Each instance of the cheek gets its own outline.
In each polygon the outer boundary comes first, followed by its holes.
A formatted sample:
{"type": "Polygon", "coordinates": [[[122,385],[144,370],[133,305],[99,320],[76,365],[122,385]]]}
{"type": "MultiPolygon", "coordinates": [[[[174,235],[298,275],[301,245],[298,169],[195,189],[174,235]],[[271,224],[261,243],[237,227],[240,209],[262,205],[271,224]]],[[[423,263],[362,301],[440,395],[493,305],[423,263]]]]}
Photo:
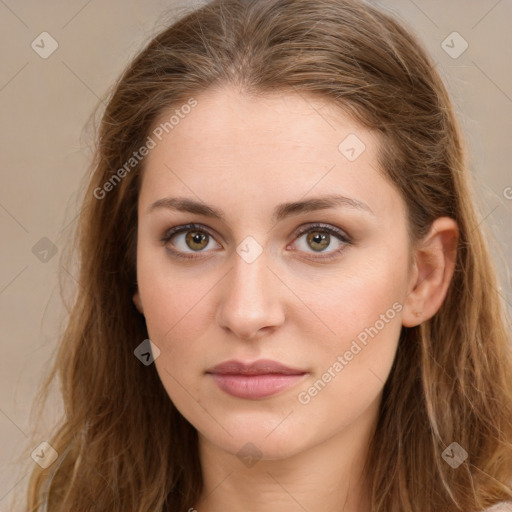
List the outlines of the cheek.
{"type": "Polygon", "coordinates": [[[185,413],[190,407],[191,415],[195,410],[191,396],[198,398],[198,379],[205,366],[203,360],[204,352],[195,340],[200,340],[204,331],[205,313],[204,308],[207,302],[204,291],[209,289],[203,286],[203,282],[199,280],[195,282],[188,278],[179,277],[179,273],[166,271],[166,266],[146,262],[141,257],[138,275],[139,288],[143,302],[148,336],[160,350],[160,355],[155,360],[155,365],[160,378],[171,400],[185,413]]]}
{"type": "Polygon", "coordinates": [[[363,288],[357,294],[355,289],[351,295],[338,294],[339,306],[331,318],[337,337],[316,343],[314,360],[315,373],[298,389],[294,396],[295,407],[302,424],[300,430],[305,433],[304,443],[315,443],[315,437],[320,431],[327,438],[343,429],[348,428],[368,411],[373,410],[391,370],[395,356],[401,329],[400,314],[401,304],[397,301],[393,302],[393,294],[383,288],[379,294],[373,289],[368,290],[363,288]]]}
{"type": "MultiPolygon", "coordinates": [[[[198,313],[206,302],[206,294],[208,290],[214,283],[206,272],[202,276],[189,268],[185,268],[181,271],[169,261],[164,251],[140,250],[137,257],[137,281],[144,308],[144,314],[150,338],[158,345],[164,344],[183,328],[184,323],[193,330],[195,323],[188,320],[198,313]]],[[[189,332],[190,336],[194,332],[189,332]]]]}
{"type": "MultiPolygon", "coordinates": [[[[361,262],[358,271],[325,281],[322,293],[310,294],[308,302],[317,316],[323,322],[322,332],[329,333],[324,336],[317,336],[315,342],[315,363],[316,376],[307,384],[314,385],[315,389],[302,388],[306,395],[301,403],[329,400],[341,401],[349,409],[356,409],[374,399],[386,381],[394,359],[402,326],[401,321],[401,312],[403,307],[401,303],[405,276],[396,269],[402,266],[394,263],[392,258],[366,265],[361,262]],[[322,393],[323,398],[315,399],[322,393]]],[[[301,330],[309,333],[313,316],[309,315],[309,320],[302,320],[301,330]]]]}
{"type": "Polygon", "coordinates": [[[396,270],[402,266],[386,260],[364,262],[361,258],[357,263],[354,270],[349,270],[349,266],[342,272],[315,279],[315,286],[303,287],[297,293],[314,314],[303,316],[304,327],[320,319],[323,323],[321,340],[325,339],[325,346],[334,349],[342,349],[360,334],[360,339],[364,342],[364,333],[375,324],[379,331],[388,331],[391,324],[400,324],[403,292],[406,281],[406,275],[396,270]]]}
{"type": "Polygon", "coordinates": [[[208,340],[212,338],[205,333],[213,324],[210,295],[219,281],[219,276],[215,276],[210,272],[196,272],[192,267],[181,270],[163,257],[156,256],[148,251],[148,255],[142,252],[138,261],[138,284],[144,308],[148,336],[160,351],[159,357],[155,359],[155,365],[161,380],[169,396],[184,414],[190,409],[190,415],[194,412],[195,400],[191,400],[192,395],[196,400],[200,395],[198,386],[205,370],[212,358],[208,348],[208,340]]]}

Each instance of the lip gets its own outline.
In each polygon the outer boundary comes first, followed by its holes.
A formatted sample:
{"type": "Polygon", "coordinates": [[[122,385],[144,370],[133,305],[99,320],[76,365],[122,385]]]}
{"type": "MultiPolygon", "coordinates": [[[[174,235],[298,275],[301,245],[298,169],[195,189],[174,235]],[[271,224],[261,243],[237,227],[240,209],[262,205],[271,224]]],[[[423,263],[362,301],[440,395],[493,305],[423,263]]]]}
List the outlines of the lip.
{"type": "Polygon", "coordinates": [[[211,375],[215,383],[225,392],[236,397],[250,399],[263,398],[274,395],[294,385],[306,375],[307,371],[289,367],[275,361],[267,359],[263,359],[250,363],[246,363],[235,360],[226,361],[207,370],[206,373],[211,375]]]}
{"type": "Polygon", "coordinates": [[[229,360],[219,364],[207,370],[206,373],[236,375],[261,375],[270,374],[293,375],[300,375],[308,372],[303,370],[289,367],[282,364],[276,361],[268,359],[261,359],[250,363],[246,363],[236,360],[229,360]]]}

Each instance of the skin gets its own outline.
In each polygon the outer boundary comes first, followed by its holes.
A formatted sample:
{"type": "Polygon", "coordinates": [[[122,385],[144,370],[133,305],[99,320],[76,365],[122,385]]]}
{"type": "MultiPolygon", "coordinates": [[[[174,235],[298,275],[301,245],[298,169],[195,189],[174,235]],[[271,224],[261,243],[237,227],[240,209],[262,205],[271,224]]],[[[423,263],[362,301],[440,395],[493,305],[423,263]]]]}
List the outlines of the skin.
{"type": "Polygon", "coordinates": [[[377,159],[380,138],[323,100],[293,93],[254,98],[228,86],[196,96],[198,105],[147,155],[139,200],[137,272],[139,290],[134,296],[134,302],[145,317],[150,339],[161,351],[154,364],[171,401],[199,433],[199,446],[205,489],[198,503],[190,503],[191,511],[218,512],[228,510],[302,512],[306,510],[365,512],[370,510],[363,466],[368,440],[375,426],[383,388],[393,362],[402,326],[413,327],[433,316],[443,302],[453,272],[458,229],[450,218],[438,218],[420,247],[409,246],[405,204],[396,189],[379,174],[377,159]],[[301,382],[271,397],[254,400],[232,397],[220,389],[204,371],[228,359],[252,361],[266,357],[308,372],[301,382]],[[401,309],[308,404],[299,403],[298,394],[316,383],[365,328],[372,325],[397,302],[401,309]],[[365,202],[373,214],[344,206],[304,213],[273,223],[271,217],[275,205],[335,193],[365,202]],[[225,222],[202,215],[159,208],[149,211],[150,205],[161,198],[178,196],[199,200],[224,211],[225,222]],[[304,235],[296,236],[297,228],[318,222],[341,228],[353,243],[345,244],[332,235],[323,250],[304,235]],[[204,243],[187,245],[184,232],[164,244],[160,240],[168,228],[197,222],[212,234],[204,243]],[[337,148],[349,134],[355,134],[367,147],[355,161],[349,161],[337,148]],[[264,251],[250,264],[235,250],[250,235],[264,251]],[[249,442],[259,450],[256,464],[249,466],[236,453],[250,453],[249,442]],[[181,260],[170,255],[166,245],[187,254],[200,253],[197,260],[181,260]],[[331,259],[322,259],[343,246],[343,251],[331,259]],[[408,269],[408,251],[412,251],[414,264],[408,269]]]}

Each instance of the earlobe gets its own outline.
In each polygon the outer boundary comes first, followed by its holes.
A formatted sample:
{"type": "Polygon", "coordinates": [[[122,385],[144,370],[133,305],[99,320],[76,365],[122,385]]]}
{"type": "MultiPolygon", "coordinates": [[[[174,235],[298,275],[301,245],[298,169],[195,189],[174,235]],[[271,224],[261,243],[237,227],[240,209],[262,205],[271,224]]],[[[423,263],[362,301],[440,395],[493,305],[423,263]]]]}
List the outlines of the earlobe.
{"type": "Polygon", "coordinates": [[[137,292],[139,291],[135,292],[132,299],[138,311],[142,314],[144,314],[139,292],[137,292]]]}
{"type": "Polygon", "coordinates": [[[434,221],[428,234],[414,250],[414,269],[411,275],[410,284],[404,303],[404,311],[402,317],[402,324],[406,327],[414,327],[434,316],[441,306],[445,298],[455,269],[459,231],[456,221],[448,217],[441,217],[434,221]]]}

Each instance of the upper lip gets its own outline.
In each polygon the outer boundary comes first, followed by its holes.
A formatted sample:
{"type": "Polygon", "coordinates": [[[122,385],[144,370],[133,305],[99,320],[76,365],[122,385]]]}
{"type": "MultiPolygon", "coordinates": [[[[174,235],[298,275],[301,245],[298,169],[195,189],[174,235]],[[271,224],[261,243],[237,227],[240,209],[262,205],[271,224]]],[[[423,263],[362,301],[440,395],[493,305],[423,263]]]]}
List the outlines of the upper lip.
{"type": "Polygon", "coordinates": [[[219,364],[207,370],[206,373],[208,373],[242,375],[256,375],[273,374],[296,375],[305,374],[305,371],[285,366],[279,362],[267,359],[262,359],[250,363],[246,363],[236,360],[229,360],[219,364]]]}

